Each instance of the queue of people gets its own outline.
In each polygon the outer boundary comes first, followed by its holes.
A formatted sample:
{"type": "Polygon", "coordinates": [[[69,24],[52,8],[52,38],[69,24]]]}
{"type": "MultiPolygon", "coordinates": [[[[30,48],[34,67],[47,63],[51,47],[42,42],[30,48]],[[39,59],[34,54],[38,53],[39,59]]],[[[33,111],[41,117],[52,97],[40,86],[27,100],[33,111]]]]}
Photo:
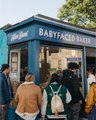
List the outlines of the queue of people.
{"type": "MultiPolygon", "coordinates": [[[[59,77],[58,73],[53,73],[50,78],[50,83],[45,87],[43,91],[41,90],[39,86],[35,85],[34,81],[35,79],[33,73],[27,73],[25,79],[25,81],[18,87],[15,97],[16,106],[16,110],[15,111],[18,116],[18,120],[46,120],[44,119],[51,120],[82,120],[79,116],[80,110],[80,106],[84,100],[84,98],[80,90],[80,85],[79,80],[76,74],[75,75],[77,68],[78,70],[77,64],[72,62],[68,64],[68,69],[62,71],[62,76],[60,75],[59,77]],[[38,115],[39,113],[39,117],[38,119],[38,115]]],[[[10,102],[13,99],[13,95],[12,88],[9,76],[10,70],[9,65],[5,64],[3,65],[2,66],[0,76],[0,120],[7,120],[7,115],[10,102]]],[[[87,69],[88,79],[88,93],[85,101],[86,101],[85,109],[86,115],[88,120],[96,120],[96,81],[90,78],[94,78],[90,69],[87,69]]]]}

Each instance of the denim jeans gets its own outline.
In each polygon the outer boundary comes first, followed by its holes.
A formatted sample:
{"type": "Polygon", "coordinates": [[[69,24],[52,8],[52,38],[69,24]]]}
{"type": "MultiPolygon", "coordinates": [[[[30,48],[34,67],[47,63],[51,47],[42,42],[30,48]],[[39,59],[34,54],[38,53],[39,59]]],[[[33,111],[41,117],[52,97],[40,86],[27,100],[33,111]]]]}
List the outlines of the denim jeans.
{"type": "Polygon", "coordinates": [[[7,114],[8,106],[2,108],[0,105],[0,120],[7,120],[7,114]]]}
{"type": "Polygon", "coordinates": [[[96,120],[96,106],[94,106],[90,113],[88,115],[88,120],[96,120]]]}
{"type": "Polygon", "coordinates": [[[79,101],[78,103],[74,104],[69,104],[68,107],[68,120],[78,120],[79,118],[80,105],[79,101]]]}

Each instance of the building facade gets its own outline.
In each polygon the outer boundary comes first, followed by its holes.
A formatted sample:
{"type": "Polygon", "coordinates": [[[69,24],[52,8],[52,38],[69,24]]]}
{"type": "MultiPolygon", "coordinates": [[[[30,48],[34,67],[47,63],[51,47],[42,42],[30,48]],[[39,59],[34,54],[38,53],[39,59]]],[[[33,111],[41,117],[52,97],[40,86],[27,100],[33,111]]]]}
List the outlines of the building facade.
{"type": "Polygon", "coordinates": [[[0,30],[0,69],[2,64],[6,64],[8,59],[7,58],[8,54],[8,50],[7,39],[6,32],[5,34],[4,30],[0,30]]]}
{"type": "MultiPolygon", "coordinates": [[[[81,78],[82,90],[83,94],[86,95],[86,83],[87,85],[86,76],[86,65],[87,57],[91,58],[90,57],[91,53],[90,51],[92,51],[96,50],[96,33],[88,30],[76,27],[58,20],[41,15],[36,15],[15,25],[14,25],[4,31],[7,33],[9,50],[9,61],[11,68],[11,75],[12,79],[22,80],[22,72],[24,72],[26,67],[26,73],[27,71],[27,67],[29,72],[33,72],[35,76],[35,83],[40,84],[48,81],[50,78],[49,76],[54,72],[61,70],[66,69],[69,62],[74,62],[78,63],[80,67],[80,71],[76,73],[79,75],[77,76],[81,78]]],[[[93,52],[93,57],[96,57],[96,52],[93,52]]],[[[94,65],[92,66],[95,67],[95,63],[89,63],[94,65]]]]}

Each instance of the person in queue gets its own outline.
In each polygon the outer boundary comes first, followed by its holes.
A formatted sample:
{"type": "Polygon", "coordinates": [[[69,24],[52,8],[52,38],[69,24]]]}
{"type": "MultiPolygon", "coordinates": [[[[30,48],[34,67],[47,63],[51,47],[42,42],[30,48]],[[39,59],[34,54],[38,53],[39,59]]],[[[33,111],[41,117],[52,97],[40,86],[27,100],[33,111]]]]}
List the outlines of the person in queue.
{"type": "Polygon", "coordinates": [[[88,86],[87,84],[88,92],[90,87],[90,86],[92,82],[96,82],[94,74],[93,75],[92,70],[89,66],[89,68],[87,68],[87,76],[88,76],[87,80],[88,86]]]}
{"type": "Polygon", "coordinates": [[[79,118],[80,105],[80,101],[83,100],[83,97],[80,91],[80,85],[79,80],[76,74],[75,73],[78,68],[78,67],[77,63],[71,62],[68,64],[68,69],[63,70],[63,75],[61,83],[66,86],[66,87],[69,91],[72,97],[72,99],[70,103],[68,105],[69,112],[68,113],[68,120],[78,120],[79,118]]]}
{"type": "MultiPolygon", "coordinates": [[[[44,90],[42,100],[41,115],[42,116],[41,120],[45,120],[45,116],[47,116],[47,119],[50,120],[66,120],[67,118],[67,105],[71,100],[71,96],[69,92],[65,86],[60,84],[60,81],[58,75],[55,73],[53,73],[51,77],[50,83],[49,84],[44,90]],[[56,93],[56,95],[58,90],[58,94],[61,99],[62,99],[62,103],[63,103],[61,107],[64,107],[64,111],[60,112],[57,111],[53,113],[52,110],[52,98],[55,92],[56,93]]],[[[54,101],[54,103],[55,105],[53,107],[55,111],[55,106],[57,106],[57,104],[55,104],[56,101],[54,101]]]]}
{"type": "Polygon", "coordinates": [[[85,112],[87,113],[88,119],[89,120],[96,120],[96,82],[92,82],[94,83],[91,83],[90,88],[87,95],[86,101],[85,112]]]}
{"type": "Polygon", "coordinates": [[[13,92],[11,84],[10,77],[9,79],[10,68],[8,64],[3,64],[1,68],[0,77],[0,120],[7,120],[7,114],[9,106],[9,104],[13,97],[13,92]]]}
{"type": "Polygon", "coordinates": [[[19,118],[19,120],[35,120],[39,112],[39,110],[41,106],[42,97],[40,87],[36,85],[35,86],[34,79],[34,75],[32,73],[28,73],[26,76],[25,80],[27,80],[19,86],[16,93],[15,100],[17,104],[16,112],[19,118]]]}

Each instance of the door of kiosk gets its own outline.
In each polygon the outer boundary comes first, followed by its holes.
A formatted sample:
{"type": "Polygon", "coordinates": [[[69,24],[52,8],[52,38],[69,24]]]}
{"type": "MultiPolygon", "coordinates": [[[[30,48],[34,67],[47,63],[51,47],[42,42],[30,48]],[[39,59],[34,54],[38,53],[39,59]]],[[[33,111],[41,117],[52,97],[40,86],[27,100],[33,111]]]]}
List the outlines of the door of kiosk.
{"type": "Polygon", "coordinates": [[[11,70],[10,68],[10,74],[11,80],[21,81],[20,80],[20,49],[16,50],[10,50],[10,66],[11,70]]]}

